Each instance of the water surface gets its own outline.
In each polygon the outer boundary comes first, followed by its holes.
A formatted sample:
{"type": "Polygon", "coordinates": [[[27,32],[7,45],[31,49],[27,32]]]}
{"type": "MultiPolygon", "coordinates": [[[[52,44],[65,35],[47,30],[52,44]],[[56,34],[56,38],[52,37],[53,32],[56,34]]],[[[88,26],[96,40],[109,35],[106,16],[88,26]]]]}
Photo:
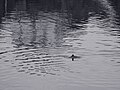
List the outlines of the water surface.
{"type": "Polygon", "coordinates": [[[13,1],[8,0],[7,4],[1,0],[0,19],[0,90],[74,90],[72,89],[81,90],[116,90],[120,89],[120,53],[120,36],[119,11],[119,7],[116,5],[118,1],[100,0],[78,0],[74,1],[62,0],[11,0],[13,1]],[[69,57],[73,54],[80,58],[75,58],[73,62],[71,58],[69,57]]]}

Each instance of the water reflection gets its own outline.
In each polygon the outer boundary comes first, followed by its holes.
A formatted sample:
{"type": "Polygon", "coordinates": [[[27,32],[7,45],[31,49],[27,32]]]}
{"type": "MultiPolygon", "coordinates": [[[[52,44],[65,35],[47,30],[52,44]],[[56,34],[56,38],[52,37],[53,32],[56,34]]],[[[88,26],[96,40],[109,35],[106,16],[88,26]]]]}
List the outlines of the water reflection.
{"type": "MultiPolygon", "coordinates": [[[[119,63],[120,55],[119,57],[120,52],[119,41],[119,22],[118,15],[117,11],[110,1],[106,0],[75,0],[77,1],[71,0],[69,1],[67,0],[13,0],[6,9],[0,9],[1,13],[0,14],[1,27],[0,32],[0,57],[2,65],[6,70],[10,68],[15,68],[19,72],[23,72],[32,75],[42,76],[43,75],[63,75],[67,78],[78,75],[77,76],[74,81],[84,79],[87,84],[90,79],[93,83],[96,80],[102,82],[98,79],[104,79],[104,81],[109,82],[110,80],[110,84],[106,83],[105,85],[109,86],[111,85],[115,86],[115,83],[111,83],[113,79],[119,79],[119,63]],[[72,54],[76,55],[82,58],[77,58],[73,61],[69,58],[72,54]]],[[[99,85],[96,82],[95,85],[99,85]]],[[[8,73],[10,72],[5,72],[8,73]]]]}

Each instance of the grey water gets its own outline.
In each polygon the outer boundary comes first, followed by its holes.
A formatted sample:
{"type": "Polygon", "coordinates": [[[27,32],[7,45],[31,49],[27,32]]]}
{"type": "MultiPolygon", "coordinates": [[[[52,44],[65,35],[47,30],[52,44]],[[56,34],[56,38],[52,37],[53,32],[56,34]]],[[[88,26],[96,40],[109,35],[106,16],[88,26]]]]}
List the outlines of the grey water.
{"type": "Polygon", "coordinates": [[[1,0],[0,3],[0,90],[74,90],[120,90],[120,11],[120,2],[117,0],[1,0]]]}

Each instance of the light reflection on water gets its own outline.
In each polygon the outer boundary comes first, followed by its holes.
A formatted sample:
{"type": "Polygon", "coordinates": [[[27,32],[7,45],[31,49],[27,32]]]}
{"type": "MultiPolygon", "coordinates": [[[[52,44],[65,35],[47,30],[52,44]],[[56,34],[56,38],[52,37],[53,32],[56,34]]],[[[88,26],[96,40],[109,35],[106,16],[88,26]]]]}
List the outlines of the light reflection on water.
{"type": "MultiPolygon", "coordinates": [[[[88,5],[89,1],[83,1],[85,2],[78,1],[79,4],[76,4],[73,0],[72,3],[63,0],[62,4],[61,6],[61,2],[55,2],[55,6],[51,6],[53,3],[49,5],[44,2],[38,1],[31,0],[29,1],[25,0],[15,2],[15,7],[10,12],[6,13],[4,17],[2,17],[0,35],[0,68],[1,66],[0,75],[0,80],[6,80],[15,77],[21,77],[19,72],[24,72],[24,74],[41,76],[52,75],[55,77],[60,76],[69,81],[73,84],[75,84],[77,80],[79,83],[83,83],[90,86],[117,87],[119,88],[120,80],[119,76],[120,72],[120,58],[119,53],[120,55],[119,36],[119,23],[117,18],[116,12],[111,4],[106,0],[90,1],[95,4],[88,5]],[[69,57],[73,54],[82,58],[76,58],[74,62],[69,57]],[[81,11],[77,9],[81,7],[81,11]],[[57,7],[60,5],[61,9],[57,7]],[[76,6],[74,9],[74,4],[76,6]]],[[[63,80],[64,82],[68,84],[68,82],[63,80]]]]}

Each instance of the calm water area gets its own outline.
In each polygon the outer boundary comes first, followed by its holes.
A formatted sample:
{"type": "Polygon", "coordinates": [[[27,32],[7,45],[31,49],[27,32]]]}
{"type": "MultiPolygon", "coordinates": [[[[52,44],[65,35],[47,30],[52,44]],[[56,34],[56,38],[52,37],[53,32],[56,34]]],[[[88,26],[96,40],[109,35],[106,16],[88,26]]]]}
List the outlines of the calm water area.
{"type": "Polygon", "coordinates": [[[120,0],[1,0],[0,3],[0,90],[120,90],[120,0]],[[74,60],[72,61],[71,55],[74,55],[74,60]]]}

